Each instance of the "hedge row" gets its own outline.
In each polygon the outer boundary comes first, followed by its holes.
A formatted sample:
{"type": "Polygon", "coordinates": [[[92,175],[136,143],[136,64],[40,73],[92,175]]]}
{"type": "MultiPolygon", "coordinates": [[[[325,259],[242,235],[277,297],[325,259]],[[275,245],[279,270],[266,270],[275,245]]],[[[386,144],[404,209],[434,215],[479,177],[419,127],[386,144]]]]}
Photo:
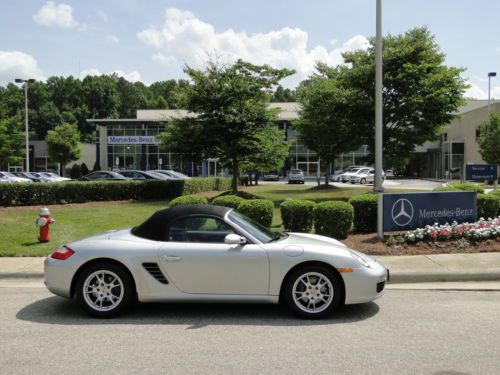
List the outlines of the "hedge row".
{"type": "Polygon", "coordinates": [[[214,190],[226,190],[230,188],[231,180],[226,178],[194,178],[189,180],[115,181],[81,182],[77,181],[54,183],[34,183],[0,184],[0,206],[33,205],[42,205],[72,203],[79,203],[95,201],[164,199],[169,200],[182,195],[214,190]]]}

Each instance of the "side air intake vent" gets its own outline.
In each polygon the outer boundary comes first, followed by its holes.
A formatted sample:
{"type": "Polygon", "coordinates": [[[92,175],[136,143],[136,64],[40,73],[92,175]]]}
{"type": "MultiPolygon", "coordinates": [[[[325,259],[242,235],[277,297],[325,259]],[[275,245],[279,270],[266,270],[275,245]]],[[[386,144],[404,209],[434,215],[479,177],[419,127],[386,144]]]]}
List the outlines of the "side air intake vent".
{"type": "Polygon", "coordinates": [[[143,267],[147,270],[150,275],[152,276],[158,281],[163,284],[168,284],[168,281],[163,274],[159,267],[157,263],[142,263],[143,267]]]}

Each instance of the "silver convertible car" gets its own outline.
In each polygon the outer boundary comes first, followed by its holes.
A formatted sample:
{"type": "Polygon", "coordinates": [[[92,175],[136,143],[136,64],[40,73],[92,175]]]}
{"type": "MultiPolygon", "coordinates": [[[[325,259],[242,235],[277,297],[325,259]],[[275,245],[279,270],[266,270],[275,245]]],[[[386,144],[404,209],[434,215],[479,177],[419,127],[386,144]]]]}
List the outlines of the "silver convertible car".
{"type": "Polygon", "coordinates": [[[334,239],[314,234],[272,232],[229,208],[209,205],[188,206],[178,206],[158,211],[142,224],[137,227],[109,232],[69,243],[56,249],[45,261],[45,283],[48,289],[56,295],[76,299],[83,309],[93,316],[108,317],[124,311],[133,301],[148,302],[168,301],[227,302],[237,301],[242,302],[283,303],[301,317],[316,318],[324,317],[342,305],[368,302],[382,296],[389,271],[375,259],[351,249],[334,239]]]}

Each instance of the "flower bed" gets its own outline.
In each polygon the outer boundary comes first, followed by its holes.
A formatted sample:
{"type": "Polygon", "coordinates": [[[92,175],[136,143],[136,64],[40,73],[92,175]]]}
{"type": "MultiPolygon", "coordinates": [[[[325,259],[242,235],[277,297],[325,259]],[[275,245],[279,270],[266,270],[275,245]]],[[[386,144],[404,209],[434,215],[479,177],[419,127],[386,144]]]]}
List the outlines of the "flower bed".
{"type": "Polygon", "coordinates": [[[405,243],[428,242],[445,241],[451,241],[463,239],[473,243],[484,240],[500,238],[500,217],[492,219],[481,219],[474,223],[463,223],[459,224],[455,221],[451,224],[438,225],[437,223],[431,226],[428,225],[422,228],[406,232],[402,237],[402,242],[405,243]]]}

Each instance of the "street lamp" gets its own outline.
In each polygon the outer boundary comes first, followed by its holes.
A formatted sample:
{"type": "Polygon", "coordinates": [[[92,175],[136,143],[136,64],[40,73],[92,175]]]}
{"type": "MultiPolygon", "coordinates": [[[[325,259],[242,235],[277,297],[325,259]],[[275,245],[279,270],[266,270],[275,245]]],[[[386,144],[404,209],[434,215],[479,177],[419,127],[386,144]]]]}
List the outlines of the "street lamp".
{"type": "Polygon", "coordinates": [[[17,83],[24,83],[25,97],[25,127],[26,159],[26,172],[30,172],[29,159],[29,136],[28,115],[28,84],[30,83],[34,83],[36,79],[27,79],[27,80],[16,78],[15,81],[17,83]]]}
{"type": "Polygon", "coordinates": [[[495,72],[489,72],[488,75],[488,117],[490,113],[490,105],[491,87],[491,79],[492,77],[496,77],[497,73],[495,72]]]}
{"type": "Polygon", "coordinates": [[[383,154],[382,156],[383,144],[383,102],[382,91],[383,87],[382,76],[382,0],[376,0],[376,35],[375,58],[375,165],[374,190],[378,195],[377,222],[378,220],[377,231],[377,235],[379,239],[383,239],[382,214],[383,181],[382,174],[383,154]]]}

